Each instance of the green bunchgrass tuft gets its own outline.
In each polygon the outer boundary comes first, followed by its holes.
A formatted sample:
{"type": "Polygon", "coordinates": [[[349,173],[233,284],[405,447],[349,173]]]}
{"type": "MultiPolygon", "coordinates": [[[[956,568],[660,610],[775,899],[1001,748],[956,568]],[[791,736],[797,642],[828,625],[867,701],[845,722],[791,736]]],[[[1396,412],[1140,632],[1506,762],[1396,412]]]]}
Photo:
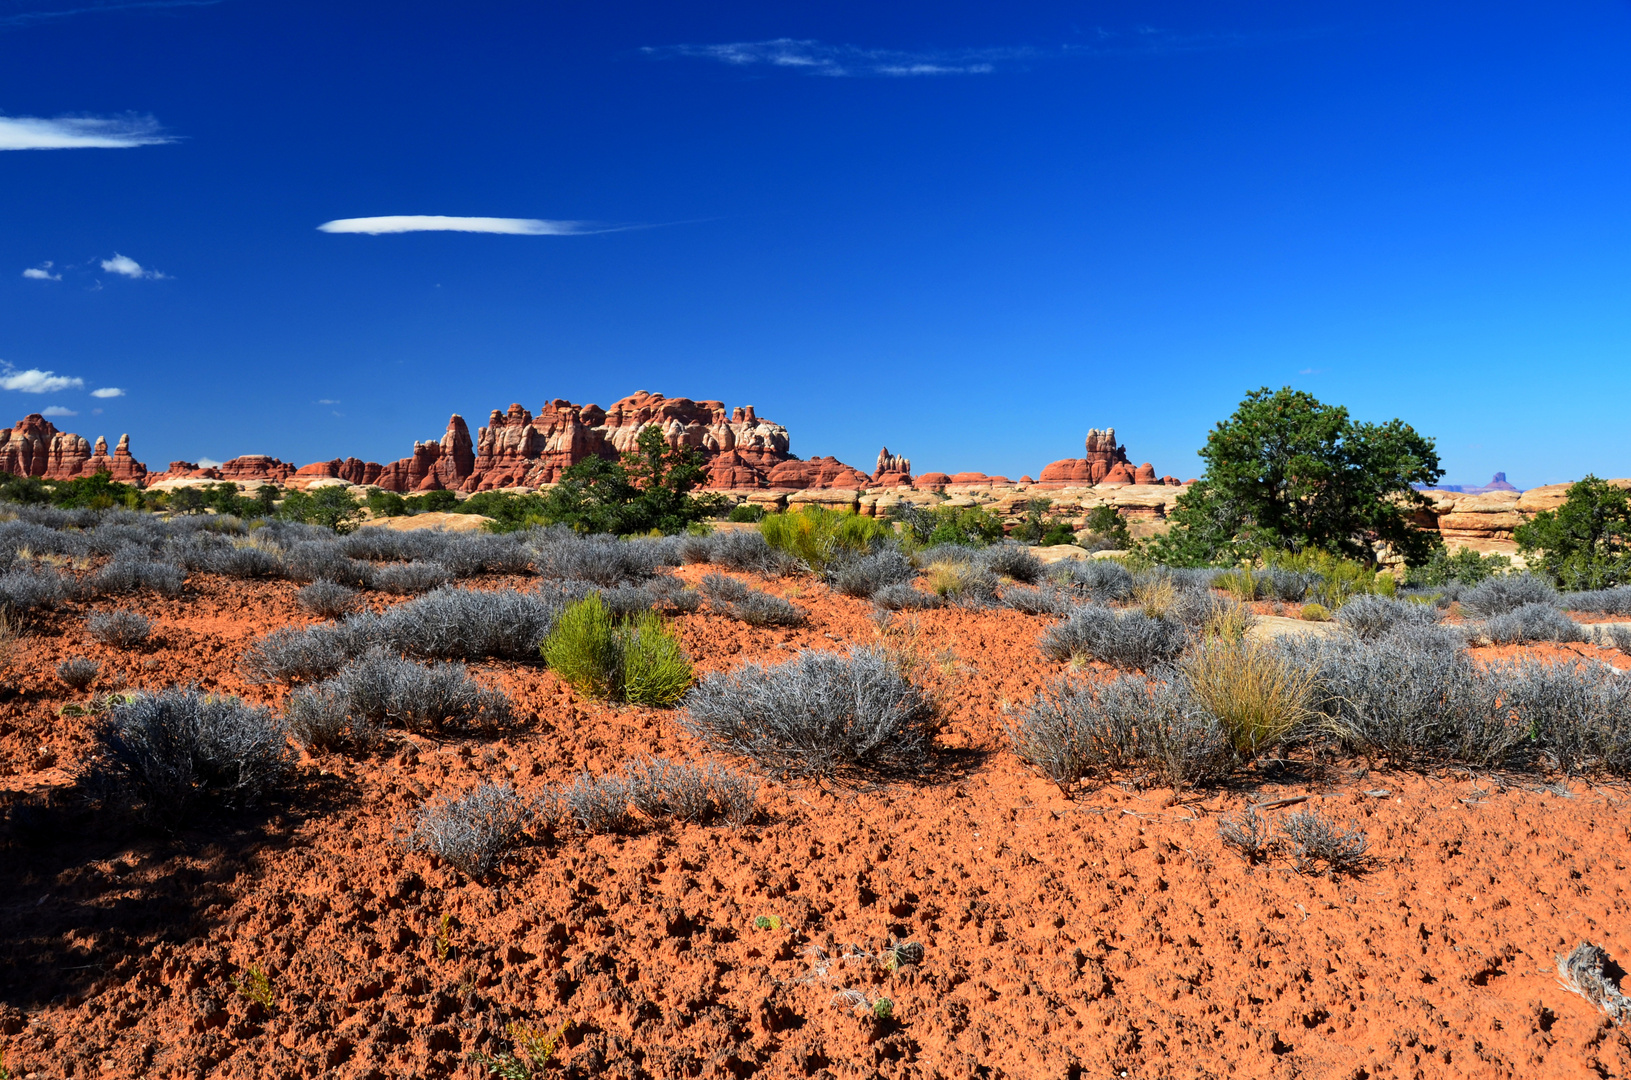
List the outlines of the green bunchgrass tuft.
{"type": "Polygon", "coordinates": [[[1301,670],[1271,647],[1219,638],[1205,641],[1181,661],[1180,671],[1199,701],[1220,723],[1241,759],[1248,760],[1278,743],[1310,715],[1309,705],[1313,690],[1313,672],[1301,670]]]}
{"type": "Polygon", "coordinates": [[[599,595],[593,594],[566,608],[541,647],[541,653],[548,666],[561,678],[580,692],[599,698],[611,697],[620,687],[620,652],[617,628],[599,595]]]}
{"type": "Polygon", "coordinates": [[[647,610],[620,624],[613,620],[599,595],[591,595],[567,608],[540,649],[543,657],[552,670],[576,689],[592,697],[624,700],[633,704],[666,707],[676,705],[694,681],[693,668],[678,639],[661,615],[647,610]]]}
{"type": "Polygon", "coordinates": [[[670,708],[681,699],[694,681],[693,668],[677,637],[660,614],[649,610],[638,613],[618,631],[617,640],[621,652],[622,698],[633,704],[670,708]]]}

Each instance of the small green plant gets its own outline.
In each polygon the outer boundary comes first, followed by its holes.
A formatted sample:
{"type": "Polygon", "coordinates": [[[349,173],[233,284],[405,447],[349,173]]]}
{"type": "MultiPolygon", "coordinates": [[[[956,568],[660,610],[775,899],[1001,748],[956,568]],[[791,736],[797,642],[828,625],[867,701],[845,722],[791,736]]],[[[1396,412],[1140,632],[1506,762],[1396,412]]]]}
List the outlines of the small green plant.
{"type": "Polygon", "coordinates": [[[621,699],[633,704],[666,707],[676,704],[690,687],[695,673],[675,634],[659,613],[643,611],[619,625],[613,620],[598,593],[567,607],[540,650],[549,667],[576,689],[593,697],[621,699]]]}
{"type": "Polygon", "coordinates": [[[783,925],[782,919],[778,916],[770,915],[771,916],[762,915],[755,917],[754,924],[754,928],[760,930],[769,930],[778,931],[782,929],[783,925]]]}
{"type": "Polygon", "coordinates": [[[117,706],[134,702],[139,695],[133,693],[111,693],[100,699],[94,699],[84,705],[74,704],[65,705],[59,708],[58,715],[64,717],[85,717],[99,715],[117,706]]]}
{"type": "Polygon", "coordinates": [[[1405,583],[1412,586],[1435,587],[1446,585],[1453,581],[1468,586],[1475,586],[1493,576],[1504,576],[1512,571],[1511,557],[1499,554],[1482,555],[1470,548],[1460,548],[1452,554],[1442,547],[1436,549],[1427,561],[1408,570],[1405,583]]]}
{"type": "Polygon", "coordinates": [[[1086,535],[1081,543],[1090,550],[1129,550],[1135,545],[1125,520],[1114,506],[1105,505],[1094,508],[1088,513],[1085,524],[1086,535]]]}
{"type": "Polygon", "coordinates": [[[241,976],[232,976],[232,983],[239,994],[246,999],[261,1006],[269,1012],[274,1009],[274,996],[270,978],[259,965],[251,965],[247,972],[241,976]]]}
{"type": "Polygon", "coordinates": [[[480,1052],[472,1053],[472,1060],[503,1080],[529,1080],[542,1074],[543,1069],[561,1046],[569,1021],[563,1022],[558,1029],[551,1030],[537,1025],[517,1021],[509,1024],[505,1029],[513,1049],[493,1057],[480,1052]]]}
{"type": "Polygon", "coordinates": [[[1313,622],[1326,622],[1331,620],[1331,612],[1324,606],[1318,603],[1306,603],[1301,606],[1300,615],[1303,620],[1313,622]]]}
{"type": "Polygon", "coordinates": [[[439,919],[434,945],[435,955],[439,961],[447,961],[451,948],[452,917],[451,913],[444,912],[439,919]]]}
{"type": "Polygon", "coordinates": [[[891,999],[881,996],[873,1005],[872,1012],[877,1021],[887,1021],[892,1018],[893,1006],[891,999]]]}
{"type": "Polygon", "coordinates": [[[908,966],[914,966],[920,963],[924,954],[923,946],[913,941],[893,942],[883,950],[880,956],[882,966],[892,973],[908,966]]]}
{"type": "Polygon", "coordinates": [[[380,489],[370,491],[366,500],[367,508],[379,517],[394,517],[408,514],[408,504],[402,495],[380,489]]]}
{"type": "Polygon", "coordinates": [[[1313,672],[1301,669],[1276,650],[1236,640],[1214,639],[1205,642],[1180,662],[1180,672],[1198,701],[1217,719],[1241,760],[1249,760],[1279,742],[1310,715],[1309,705],[1313,694],[1313,672]]]}
{"type": "Polygon", "coordinates": [[[727,521],[736,522],[757,523],[765,517],[765,511],[762,506],[745,502],[732,507],[727,517],[727,521]]]}
{"type": "Polygon", "coordinates": [[[798,510],[764,516],[760,523],[761,534],[770,546],[799,558],[813,571],[819,573],[830,563],[844,553],[866,553],[894,534],[892,525],[884,520],[862,516],[850,511],[833,511],[814,506],[807,506],[798,510]]]}

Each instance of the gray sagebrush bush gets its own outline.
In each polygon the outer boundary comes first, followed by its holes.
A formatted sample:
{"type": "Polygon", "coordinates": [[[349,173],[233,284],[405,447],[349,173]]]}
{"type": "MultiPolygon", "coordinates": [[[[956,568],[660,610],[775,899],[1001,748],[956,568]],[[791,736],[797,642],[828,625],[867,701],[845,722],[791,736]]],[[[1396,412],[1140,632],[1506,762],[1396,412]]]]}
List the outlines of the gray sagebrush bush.
{"type": "Polygon", "coordinates": [[[325,618],[337,618],[354,611],[359,604],[357,590],[330,580],[318,580],[297,590],[296,601],[303,610],[325,618]]]}
{"type": "Polygon", "coordinates": [[[284,577],[284,565],[280,554],[254,545],[236,546],[229,545],[210,551],[202,567],[209,572],[239,579],[262,579],[284,577]]]}
{"type": "Polygon", "coordinates": [[[10,610],[23,612],[60,607],[69,597],[70,590],[62,575],[51,571],[27,569],[14,569],[0,576],[0,605],[10,610]]]}
{"type": "Polygon", "coordinates": [[[1039,587],[1016,585],[1004,587],[999,598],[1002,606],[1030,615],[1066,615],[1076,606],[1073,597],[1052,584],[1039,587]]]}
{"type": "Polygon", "coordinates": [[[938,722],[931,700],[901,674],[895,663],[879,649],[859,649],[846,656],[808,650],[781,664],[767,667],[751,664],[706,677],[687,694],[682,726],[715,750],[754,761],[766,769],[801,777],[827,777],[857,773],[888,775],[917,773],[927,765],[938,722]]]}
{"type": "Polygon", "coordinates": [[[1143,782],[1158,782],[1178,788],[1216,784],[1226,778],[1238,763],[1229,735],[1180,680],[1121,676],[1104,684],[1074,684],[1064,680],[1037,694],[1010,736],[1014,752],[1068,795],[1083,778],[1105,779],[1113,773],[1132,774],[1143,782]]]}
{"type": "Polygon", "coordinates": [[[1102,661],[1127,670],[1148,671],[1177,659],[1187,645],[1190,636],[1183,626],[1166,618],[1151,617],[1135,610],[1117,612],[1101,605],[1091,604],[1076,608],[1068,616],[1045,631],[1040,641],[1041,652],[1048,660],[1063,661],[1084,658],[1102,661]]]}
{"type": "Polygon", "coordinates": [[[981,560],[987,569],[1001,577],[1026,584],[1033,584],[1042,578],[1045,566],[1027,546],[1014,542],[1003,542],[984,549],[981,560]]]}
{"type": "Polygon", "coordinates": [[[213,696],[193,690],[173,689],[116,704],[96,729],[94,754],[81,777],[87,791],[98,797],[128,803],[146,817],[175,827],[203,812],[214,809],[250,809],[282,783],[293,764],[285,726],[270,710],[249,706],[235,698],[213,696]]]}
{"type": "Polygon", "coordinates": [[[348,557],[335,534],[329,533],[326,540],[299,540],[286,547],[282,556],[285,574],[291,580],[303,582],[327,581],[353,588],[367,587],[372,581],[374,570],[373,564],[348,557]]]}
{"type": "Polygon", "coordinates": [[[341,669],[332,679],[294,691],[287,716],[294,733],[304,744],[316,746],[363,745],[376,741],[381,728],[396,727],[417,732],[463,731],[500,728],[512,720],[510,701],[502,692],[487,689],[470,679],[463,663],[422,664],[375,649],[341,669]]]}
{"type": "Polygon", "coordinates": [[[101,666],[99,662],[85,657],[72,657],[58,664],[56,670],[57,677],[65,684],[77,691],[83,691],[91,685],[99,675],[101,666]]]}
{"type": "Polygon", "coordinates": [[[910,581],[884,586],[876,591],[871,599],[878,608],[888,611],[913,611],[942,607],[945,602],[944,598],[935,593],[917,589],[910,581]]]}
{"type": "Polygon", "coordinates": [[[1618,673],[1603,665],[1528,660],[1516,663],[1490,665],[1485,676],[1495,685],[1502,710],[1511,712],[1514,724],[1531,738],[1536,749],[1554,768],[1568,776],[1601,771],[1619,777],[1631,775],[1631,676],[1618,673]]]}
{"type": "Polygon", "coordinates": [[[409,850],[430,854],[474,879],[486,877],[498,867],[505,856],[520,844],[533,814],[530,804],[507,785],[485,784],[460,797],[439,797],[421,807],[404,842],[409,850]]]}
{"type": "Polygon", "coordinates": [[[1595,628],[1596,639],[1600,644],[1617,649],[1621,652],[1631,656],[1631,627],[1612,624],[1595,628]]]}
{"type": "Polygon", "coordinates": [[[1322,866],[1328,877],[1340,873],[1355,874],[1364,869],[1369,860],[1367,834],[1356,828],[1346,828],[1333,820],[1312,810],[1301,810],[1287,816],[1280,824],[1276,839],[1299,873],[1308,873],[1322,866]]]}
{"type": "Polygon", "coordinates": [[[758,780],[714,762],[695,765],[655,756],[632,758],[617,772],[597,777],[585,771],[569,786],[544,795],[543,802],[554,808],[547,816],[587,833],[623,832],[669,820],[695,824],[718,819],[739,827],[751,821],[757,809],[758,780]]]}
{"type": "Polygon", "coordinates": [[[186,571],[172,564],[156,561],[131,549],[124,549],[90,577],[88,592],[100,595],[126,594],[147,590],[172,598],[182,593],[186,571]]]}
{"type": "Polygon", "coordinates": [[[1559,597],[1558,605],[1565,610],[1607,615],[1631,615],[1631,586],[1624,585],[1606,589],[1564,593],[1559,597]]]}
{"type": "Polygon", "coordinates": [[[1351,599],[1336,612],[1335,619],[1340,625],[1358,637],[1368,640],[1378,638],[1401,624],[1432,625],[1441,621],[1442,613],[1435,608],[1426,605],[1397,600],[1374,594],[1362,594],[1351,599]]]}
{"type": "Polygon", "coordinates": [[[710,610],[753,626],[763,627],[767,626],[790,627],[804,625],[807,613],[784,598],[756,590],[751,590],[738,599],[722,604],[716,603],[710,604],[710,610]]]}
{"type": "Polygon", "coordinates": [[[1506,576],[1490,577],[1475,587],[1461,592],[1459,598],[1462,608],[1470,615],[1486,618],[1507,614],[1527,605],[1536,604],[1556,605],[1559,598],[1555,589],[1542,579],[1526,573],[1506,576]]]}
{"type": "Polygon", "coordinates": [[[454,578],[453,573],[440,562],[423,562],[399,563],[382,566],[373,571],[371,583],[374,588],[399,595],[423,593],[449,584],[454,578]]]}
{"type": "Polygon", "coordinates": [[[367,615],[353,615],[343,622],[322,624],[305,628],[283,627],[257,640],[239,657],[239,668],[249,681],[260,683],[283,683],[308,682],[332,675],[375,640],[374,628],[378,617],[367,615]]]}
{"type": "Polygon", "coordinates": [[[1585,640],[1586,632],[1580,624],[1549,603],[1531,603],[1487,619],[1482,624],[1482,632],[1497,644],[1516,644],[1538,642],[1573,642],[1585,640]]]}
{"type": "Polygon", "coordinates": [[[424,658],[529,660],[537,658],[539,648],[565,607],[588,594],[590,586],[575,583],[558,586],[547,585],[529,592],[444,587],[392,607],[378,617],[377,642],[395,651],[424,658]]]}
{"type": "Polygon", "coordinates": [[[916,576],[916,571],[908,558],[896,549],[887,548],[852,558],[836,560],[824,573],[832,588],[843,595],[864,599],[870,598],[880,589],[889,585],[912,582],[916,576]]]}
{"type": "Polygon", "coordinates": [[[661,563],[662,551],[651,546],[600,534],[582,536],[565,529],[542,530],[532,542],[533,557],[532,564],[537,574],[546,578],[586,581],[604,587],[626,582],[638,582],[650,577],[661,563]]]}
{"type": "Polygon", "coordinates": [[[136,611],[116,610],[107,612],[96,612],[87,617],[86,624],[87,631],[93,639],[102,644],[121,649],[134,648],[147,640],[151,630],[150,621],[136,611]]]}
{"type": "Polygon", "coordinates": [[[1135,585],[1134,575],[1124,566],[1114,561],[1094,559],[1084,560],[1067,559],[1053,564],[1046,569],[1045,575],[1047,579],[1062,588],[1067,588],[1083,599],[1104,603],[1127,600],[1132,596],[1135,585]]]}

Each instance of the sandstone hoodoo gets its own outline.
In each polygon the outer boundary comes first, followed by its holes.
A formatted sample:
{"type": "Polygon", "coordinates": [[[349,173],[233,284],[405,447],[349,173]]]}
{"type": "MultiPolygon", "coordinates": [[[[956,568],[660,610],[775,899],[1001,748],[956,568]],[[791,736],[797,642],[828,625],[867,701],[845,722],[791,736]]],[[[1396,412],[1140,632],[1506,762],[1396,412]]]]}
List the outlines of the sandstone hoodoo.
{"type": "Polygon", "coordinates": [[[1115,428],[1098,429],[1090,429],[1086,437],[1084,458],[1055,461],[1044,468],[1037,484],[1042,487],[1069,487],[1105,484],[1162,484],[1177,486],[1181,483],[1176,477],[1157,477],[1152,465],[1148,463],[1135,467],[1126,454],[1125,447],[1117,443],[1115,428]]]}
{"type": "Polygon", "coordinates": [[[94,447],[82,436],[69,432],[61,432],[40,414],[28,414],[11,429],[0,428],[0,472],[52,480],[66,480],[103,471],[109,472],[115,481],[143,485],[148,476],[146,466],[135,460],[130,452],[128,435],[122,435],[113,453],[109,454],[105,438],[98,437],[94,447]]]}

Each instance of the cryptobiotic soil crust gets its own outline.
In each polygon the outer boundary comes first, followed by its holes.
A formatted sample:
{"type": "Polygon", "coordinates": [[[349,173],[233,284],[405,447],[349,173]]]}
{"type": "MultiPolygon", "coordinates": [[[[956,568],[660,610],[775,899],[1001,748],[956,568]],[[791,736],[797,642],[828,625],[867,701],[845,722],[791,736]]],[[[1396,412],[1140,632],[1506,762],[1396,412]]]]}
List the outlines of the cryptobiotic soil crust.
{"type": "MultiPolygon", "coordinates": [[[[1067,799],[1005,752],[1004,715],[1064,670],[1041,659],[1035,643],[1046,622],[1005,611],[937,611],[895,621],[894,646],[915,653],[947,716],[936,774],[924,782],[867,788],[766,781],[759,819],[748,827],[668,826],[634,835],[566,836],[521,849],[489,880],[474,883],[393,839],[424,798],[502,780],[527,793],[650,751],[693,761],[705,755],[669,712],[585,701],[538,665],[475,664],[476,677],[511,694],[523,720],[500,737],[443,741],[407,736],[375,756],[302,758],[295,786],[260,813],[169,835],[47,810],[16,813],[0,863],[0,1041],[13,1077],[442,1077],[479,1075],[471,1051],[500,1051],[511,1020],[565,1031],[563,1047],[542,1075],[593,1077],[1604,1077],[1631,1071],[1627,1036],[1556,980],[1553,957],[1584,939],[1631,959],[1626,887],[1631,815],[1621,788],[1453,772],[1422,775],[1367,771],[1361,762],[1294,762],[1248,775],[1237,789],[1187,795],[1104,786],[1067,799]],[[1266,815],[1314,807],[1369,834],[1373,865],[1356,877],[1301,876],[1279,860],[1253,866],[1218,842],[1216,819],[1247,804],[1305,798],[1266,815]],[[895,939],[920,943],[922,959],[890,972],[874,956],[895,939]],[[884,1021],[852,1004],[860,997],[893,1003],[884,1021]],[[252,968],[266,975],[264,1001],[251,1000],[252,968]]],[[[38,617],[27,630],[0,701],[0,800],[65,791],[94,721],[58,713],[77,699],[51,672],[71,654],[101,659],[105,676],[92,692],[189,684],[276,706],[284,690],[246,684],[234,669],[243,647],[277,625],[306,623],[287,583],[247,583],[195,574],[183,599],[129,602],[154,620],[153,642],[124,653],[88,642],[81,608],[38,617]]],[[[808,609],[808,628],[761,631],[708,614],[679,619],[685,643],[703,671],[879,642],[869,606],[808,583],[757,582],[808,609]]],[[[1620,654],[1581,645],[1547,652],[1625,664],[1620,654]]]]}

